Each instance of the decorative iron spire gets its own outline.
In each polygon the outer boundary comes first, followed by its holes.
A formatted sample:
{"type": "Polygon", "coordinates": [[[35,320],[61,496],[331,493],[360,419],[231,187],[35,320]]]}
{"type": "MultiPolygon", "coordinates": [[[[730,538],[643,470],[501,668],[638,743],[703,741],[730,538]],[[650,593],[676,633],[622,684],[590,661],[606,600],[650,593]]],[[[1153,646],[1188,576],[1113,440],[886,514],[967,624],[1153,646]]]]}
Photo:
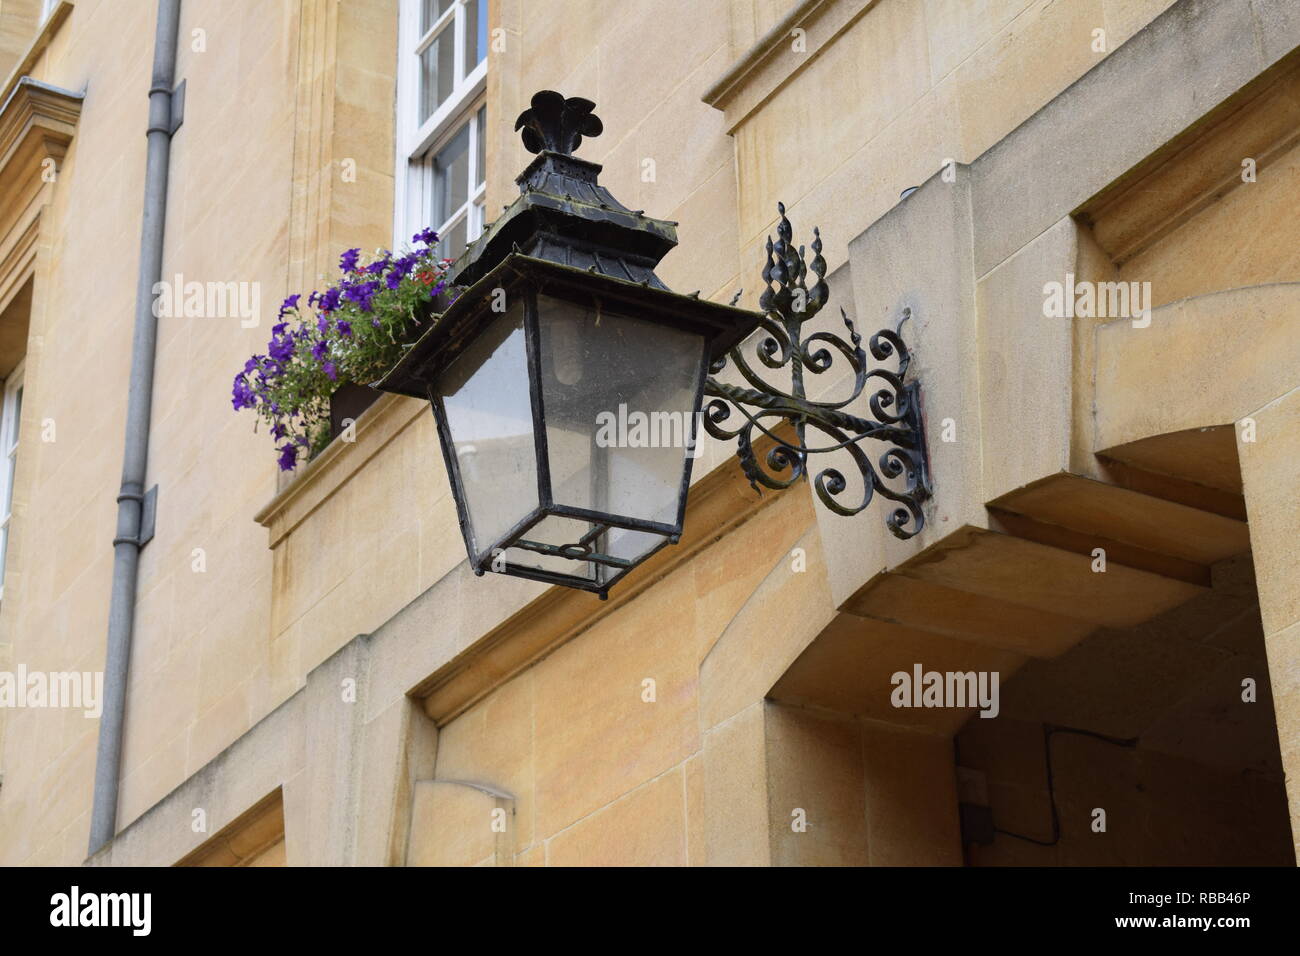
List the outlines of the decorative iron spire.
{"type": "MultiPolygon", "coordinates": [[[[854,324],[841,308],[848,341],[829,331],[804,334],[804,326],[828,303],[829,291],[819,229],[814,229],[810,260],[804,246],[795,246],[785,206],[779,202],[776,239],[767,238],[759,304],[764,316],[759,326],[767,333],[752,344],[758,366],[751,364],[740,345],[712,364],[703,392],[712,399],[706,404],[703,427],[714,439],[735,440],[742,470],[755,488],[784,489],[808,474],[809,456],[841,450],[848,454],[862,478],[862,492],[853,502],[839,499],[849,484],[840,468],[826,467],[811,479],[820,501],[836,515],[853,516],[868,507],[877,494],[896,504],[885,518],[890,533],[906,540],[924,527],[922,504],[930,495],[923,421],[919,403],[919,385],[905,380],[911,358],[898,329],[883,329],[871,336],[867,346],[874,360],[896,359],[896,368],[871,367],[854,324]],[[853,373],[852,389],[843,397],[818,401],[808,399],[804,377],[830,372],[838,355],[853,373]],[[772,384],[760,374],[763,369],[789,369],[789,391],[772,384]],[[756,432],[776,441],[761,465],[752,444],[756,432]],[[863,418],[845,410],[872,386],[867,399],[873,418],[863,418]],[[868,439],[886,446],[874,465],[861,444],[868,439]],[[715,377],[731,364],[739,374],[740,383],[724,383],[715,377]],[[780,438],[769,429],[786,421],[793,428],[794,440],[780,438]],[[820,446],[807,442],[810,429],[823,437],[820,446]],[[725,424],[735,410],[741,420],[732,428],[725,424]],[[811,288],[806,284],[809,273],[815,277],[811,288]]],[[[904,309],[898,324],[910,317],[910,309],[904,309]]]]}

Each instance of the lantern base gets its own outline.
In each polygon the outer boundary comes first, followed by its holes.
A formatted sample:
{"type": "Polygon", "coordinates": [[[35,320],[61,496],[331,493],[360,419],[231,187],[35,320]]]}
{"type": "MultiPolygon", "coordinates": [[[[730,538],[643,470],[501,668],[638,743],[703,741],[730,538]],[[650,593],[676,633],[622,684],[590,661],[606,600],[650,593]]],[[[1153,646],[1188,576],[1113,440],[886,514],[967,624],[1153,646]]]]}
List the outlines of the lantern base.
{"type": "Polygon", "coordinates": [[[476,574],[494,572],[592,592],[604,599],[612,586],[663,547],[680,541],[681,527],[664,523],[609,515],[582,509],[553,504],[537,508],[482,554],[470,558],[476,574]]]}

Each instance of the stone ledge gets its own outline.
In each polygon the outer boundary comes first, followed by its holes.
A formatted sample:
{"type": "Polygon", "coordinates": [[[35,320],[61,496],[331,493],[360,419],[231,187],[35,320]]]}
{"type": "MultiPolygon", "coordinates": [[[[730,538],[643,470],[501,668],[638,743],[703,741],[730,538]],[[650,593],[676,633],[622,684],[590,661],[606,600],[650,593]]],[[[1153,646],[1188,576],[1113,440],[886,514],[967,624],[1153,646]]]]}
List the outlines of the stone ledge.
{"type": "Polygon", "coordinates": [[[1074,216],[1090,228],[1095,239],[1116,265],[1124,264],[1242,183],[1242,160],[1247,157],[1255,159],[1257,174],[1300,140],[1300,57],[1288,56],[1174,139],[1076,210],[1074,216]]]}
{"type": "Polygon", "coordinates": [[[808,65],[859,17],[875,6],[878,0],[800,0],[793,8],[724,72],[701,97],[702,101],[725,113],[728,133],[733,133],[740,124],[789,80],[808,65]],[[804,29],[807,48],[795,61],[779,62],[777,55],[795,28],[804,29]]]}
{"type": "Polygon", "coordinates": [[[22,78],[29,72],[44,53],[63,24],[71,15],[75,4],[69,0],[60,1],[37,33],[31,44],[0,87],[0,102],[7,101],[22,78]]]}
{"type": "Polygon", "coordinates": [[[379,453],[426,410],[427,403],[391,394],[384,394],[356,420],[356,442],[346,442],[336,439],[319,455],[305,466],[301,474],[279,492],[256,513],[254,519],[269,530],[269,547],[274,548],[379,453]]]}
{"type": "Polygon", "coordinates": [[[1257,77],[1300,46],[1300,18],[1285,18],[1280,0],[1220,3],[1179,0],[971,164],[976,241],[975,272],[983,276],[1069,213],[1076,210],[1216,109],[1245,91],[1257,77]],[[1266,23],[1271,31],[1264,42],[1259,38],[1266,23]]]}
{"type": "MultiPolygon", "coordinates": [[[[782,491],[755,495],[735,461],[729,461],[691,485],[684,536],[678,545],[664,548],[629,575],[606,601],[597,601],[587,593],[554,586],[503,621],[411,690],[411,696],[421,700],[425,713],[440,726],[455,718],[497,687],[630,602],[674,570],[774,502],[782,491]]],[[[756,456],[762,461],[773,443],[770,438],[754,444],[756,456]]],[[[807,493],[806,483],[783,493],[807,493]]]]}
{"type": "Polygon", "coordinates": [[[176,867],[243,866],[284,838],[284,816],[282,791],[279,787],[213,836],[197,850],[175,864],[176,867]]]}

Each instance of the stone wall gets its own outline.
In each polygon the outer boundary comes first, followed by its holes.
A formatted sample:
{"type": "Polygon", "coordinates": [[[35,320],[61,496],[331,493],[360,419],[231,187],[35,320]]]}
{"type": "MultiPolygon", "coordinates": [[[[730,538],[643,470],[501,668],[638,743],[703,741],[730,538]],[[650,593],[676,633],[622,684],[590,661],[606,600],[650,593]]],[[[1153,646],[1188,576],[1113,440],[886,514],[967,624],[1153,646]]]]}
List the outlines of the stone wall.
{"type": "MultiPolygon", "coordinates": [[[[265,341],[280,298],[311,287],[345,247],[390,241],[394,168],[391,105],[396,36],[394,0],[265,4],[185,0],[178,77],[187,81],[186,119],[174,142],[164,276],[259,283],[263,322],[249,329],[236,319],[162,319],[149,479],[160,486],[157,535],[143,552],[118,838],[95,862],[177,862],[205,845],[188,820],[202,806],[216,834],[273,792],[282,792],[285,862],[960,863],[952,737],[964,714],[912,727],[874,710],[893,660],[931,655],[1007,671],[1066,651],[1100,624],[1136,625],[1201,593],[1210,563],[1253,549],[1283,763],[1297,760],[1294,534],[1294,364],[1275,351],[1247,351],[1215,417],[1177,425],[1192,430],[1254,416],[1265,439],[1241,450],[1240,514],[1188,491],[1204,445],[1162,446],[1172,476],[1129,446],[1168,432],[1121,383],[1159,379],[1162,410],[1193,409],[1216,359],[1192,347],[1235,309],[1181,300],[1233,293],[1280,342],[1295,339],[1284,206],[1296,124],[1284,109],[1300,25],[1287,3],[1144,0],[842,0],[490,4],[505,47],[488,54],[488,215],[510,200],[525,154],[511,127],[534,90],[593,98],[607,131],[581,147],[621,202],[679,223],[680,245],[659,271],[673,289],[753,305],[776,202],[784,200],[801,242],[822,226],[834,298],[867,333],[909,308],[936,485],[925,535],[905,543],[887,536],[878,508],[846,521],[815,505],[806,486],[758,500],[739,477],[730,449],[711,442],[696,465],[686,538],[616,589],[609,603],[468,571],[429,414],[411,400],[381,400],[358,422],[358,441],[333,446],[289,485],[278,481],[267,438],[229,410],[229,378],[265,341]],[[1066,273],[1153,281],[1160,317],[1145,340],[1127,323],[1047,322],[1042,284],[1066,273]],[[1214,132],[1264,116],[1258,182],[1229,189],[1242,159],[1214,132]],[[1087,577],[1087,545],[1100,535],[1121,549],[1109,578],[1087,577]],[[1096,453],[1165,483],[1123,488],[1096,453]],[[1164,175],[1199,186],[1191,197],[1143,187],[1164,175]],[[1186,173],[1230,156],[1232,177],[1186,173]],[[1177,336],[1172,316],[1196,312],[1196,334],[1177,336]],[[1117,389],[1094,382],[1111,356],[1117,389]],[[812,823],[796,839],[795,810],[812,823]]],[[[0,662],[49,671],[102,667],[143,176],[152,5],[80,0],[33,50],[24,74],[86,96],[57,179],[40,197],[14,544],[0,615],[0,662]]],[[[0,714],[0,862],[78,863],[85,855],[97,723],[78,714],[32,709],[0,714]]],[[[14,43],[0,15],[0,57],[14,43]]]]}

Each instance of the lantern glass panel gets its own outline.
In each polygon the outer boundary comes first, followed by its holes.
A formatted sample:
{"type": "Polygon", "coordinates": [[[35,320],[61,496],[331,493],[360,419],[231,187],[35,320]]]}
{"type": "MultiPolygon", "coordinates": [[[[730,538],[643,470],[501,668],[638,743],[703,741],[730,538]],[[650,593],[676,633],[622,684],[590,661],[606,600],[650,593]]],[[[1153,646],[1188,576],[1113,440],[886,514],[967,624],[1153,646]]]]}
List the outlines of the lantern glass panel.
{"type": "MultiPolygon", "coordinates": [[[[540,376],[553,502],[558,506],[677,527],[680,517],[689,446],[694,436],[694,417],[705,359],[704,336],[584,304],[539,294],[540,376]]],[[[613,528],[603,547],[630,559],[659,545],[661,536],[613,528]]]]}
{"type": "Polygon", "coordinates": [[[538,506],[537,461],[530,396],[523,302],[519,301],[479,335],[442,374],[437,382],[451,446],[460,475],[460,488],[476,550],[480,557],[538,506]]]}

